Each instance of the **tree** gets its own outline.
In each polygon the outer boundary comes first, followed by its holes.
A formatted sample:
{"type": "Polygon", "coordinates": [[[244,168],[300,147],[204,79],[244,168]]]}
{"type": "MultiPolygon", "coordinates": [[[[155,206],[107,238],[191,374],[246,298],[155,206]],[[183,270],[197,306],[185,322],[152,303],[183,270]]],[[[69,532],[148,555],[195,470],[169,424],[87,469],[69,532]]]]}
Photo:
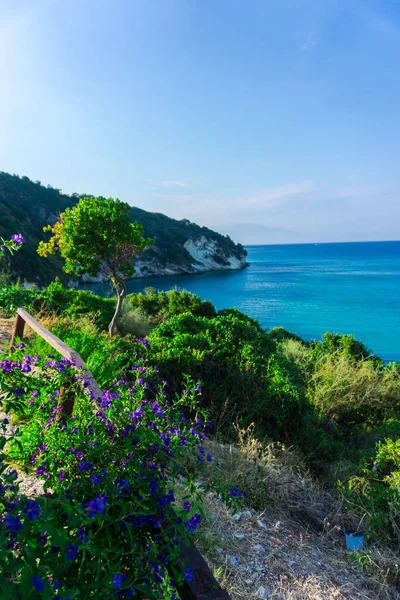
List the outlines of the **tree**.
{"type": "Polygon", "coordinates": [[[44,227],[44,231],[48,231],[53,234],[48,242],[40,242],[37,251],[40,256],[47,256],[59,252],[65,260],[64,271],[79,276],[87,273],[91,276],[97,276],[100,272],[109,279],[117,295],[116,309],[109,326],[110,337],[116,333],[116,323],[121,310],[123,299],[126,293],[124,278],[132,275],[135,270],[131,260],[136,256],[144,251],[148,245],[152,243],[152,239],[145,239],[143,227],[137,223],[132,223],[128,215],[129,205],[117,199],[98,197],[86,197],[81,199],[77,205],[67,209],[59,215],[55,224],[44,227]]]}

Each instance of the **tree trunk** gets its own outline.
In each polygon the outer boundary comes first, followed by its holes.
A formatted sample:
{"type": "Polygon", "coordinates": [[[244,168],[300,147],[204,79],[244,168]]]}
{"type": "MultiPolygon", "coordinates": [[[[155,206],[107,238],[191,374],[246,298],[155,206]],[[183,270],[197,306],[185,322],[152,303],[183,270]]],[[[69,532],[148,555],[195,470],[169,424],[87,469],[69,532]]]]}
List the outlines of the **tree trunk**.
{"type": "Polygon", "coordinates": [[[110,337],[115,336],[118,332],[116,323],[120,314],[124,297],[126,293],[126,286],[123,280],[114,280],[113,284],[117,292],[117,300],[116,309],[108,328],[109,333],[110,337]]]}

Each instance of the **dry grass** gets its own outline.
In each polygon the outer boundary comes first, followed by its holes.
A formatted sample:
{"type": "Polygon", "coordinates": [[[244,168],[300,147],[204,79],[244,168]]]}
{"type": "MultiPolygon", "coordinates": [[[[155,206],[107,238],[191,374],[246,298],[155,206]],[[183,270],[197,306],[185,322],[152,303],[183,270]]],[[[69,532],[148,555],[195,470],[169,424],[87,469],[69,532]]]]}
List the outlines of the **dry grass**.
{"type": "MultiPolygon", "coordinates": [[[[268,598],[272,600],[393,600],[400,597],[385,576],[393,567],[394,557],[374,549],[355,555],[356,563],[344,548],[344,536],[340,524],[344,519],[342,505],[313,480],[295,451],[276,444],[271,444],[264,447],[252,436],[252,428],[239,432],[239,446],[225,446],[212,441],[207,442],[208,449],[221,466],[217,476],[220,482],[230,485],[234,483],[249,493],[248,506],[235,518],[214,494],[208,492],[204,499],[208,517],[198,533],[196,542],[222,585],[229,590],[233,600],[268,598]]],[[[211,466],[206,477],[216,478],[211,466]]]]}

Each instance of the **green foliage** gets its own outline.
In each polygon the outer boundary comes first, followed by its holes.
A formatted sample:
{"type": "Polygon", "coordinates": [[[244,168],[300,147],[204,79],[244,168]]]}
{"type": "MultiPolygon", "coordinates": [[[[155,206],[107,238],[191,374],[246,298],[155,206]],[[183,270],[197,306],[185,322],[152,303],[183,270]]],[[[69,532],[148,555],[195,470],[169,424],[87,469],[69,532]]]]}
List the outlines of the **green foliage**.
{"type": "Polygon", "coordinates": [[[99,328],[106,329],[115,310],[115,301],[110,298],[103,298],[87,291],[64,288],[58,279],[43,290],[33,289],[24,289],[19,286],[6,287],[0,288],[0,315],[4,317],[13,317],[18,307],[22,307],[35,314],[45,314],[66,315],[79,320],[82,315],[88,315],[99,328]]]}
{"type": "Polygon", "coordinates": [[[340,334],[328,332],[324,334],[322,343],[318,345],[319,349],[323,352],[331,354],[339,353],[349,359],[357,360],[370,359],[374,355],[365,347],[363,343],[357,340],[351,335],[342,335],[340,334]]]}
{"type": "Polygon", "coordinates": [[[192,293],[184,290],[180,291],[176,289],[170,290],[166,292],[162,291],[157,292],[155,288],[150,287],[145,289],[144,293],[133,294],[127,295],[127,300],[132,307],[140,310],[150,316],[155,317],[159,323],[169,317],[187,312],[197,316],[212,317],[216,314],[214,306],[209,301],[202,301],[199,297],[192,293]]]}
{"type": "Polygon", "coordinates": [[[350,478],[344,489],[347,498],[359,508],[368,518],[367,526],[370,532],[385,539],[395,541],[400,546],[400,439],[394,440],[388,439],[384,442],[380,442],[377,446],[376,454],[373,461],[368,459],[361,468],[359,475],[350,478]]]}
{"type": "MultiPolygon", "coordinates": [[[[325,415],[336,422],[347,436],[357,434],[363,428],[376,424],[384,419],[397,417],[400,406],[400,370],[398,364],[393,363],[386,366],[379,361],[361,359],[357,360],[347,355],[346,351],[334,351],[318,355],[313,365],[313,371],[309,380],[308,395],[314,405],[325,415]]],[[[316,355],[312,354],[311,359],[316,355]]]]}
{"type": "Polygon", "coordinates": [[[113,281],[119,278],[119,274],[126,276],[132,276],[134,269],[131,259],[143,251],[152,240],[145,240],[143,236],[143,228],[137,223],[132,223],[128,217],[129,205],[113,198],[91,197],[80,198],[78,205],[67,209],[59,215],[55,224],[46,227],[44,231],[49,231],[53,234],[48,242],[40,242],[38,249],[39,255],[46,256],[53,254],[58,250],[65,260],[64,271],[81,277],[85,272],[92,276],[102,273],[113,281]]]}
{"type": "Polygon", "coordinates": [[[236,418],[244,426],[254,421],[260,431],[276,439],[295,438],[305,407],[303,399],[274,355],[274,345],[265,332],[248,317],[227,313],[213,318],[199,317],[189,314],[178,315],[163,323],[152,332],[149,338],[151,345],[151,358],[159,367],[163,375],[168,378],[174,390],[178,388],[183,373],[189,373],[203,382],[203,398],[221,432],[227,434],[236,418]]]}

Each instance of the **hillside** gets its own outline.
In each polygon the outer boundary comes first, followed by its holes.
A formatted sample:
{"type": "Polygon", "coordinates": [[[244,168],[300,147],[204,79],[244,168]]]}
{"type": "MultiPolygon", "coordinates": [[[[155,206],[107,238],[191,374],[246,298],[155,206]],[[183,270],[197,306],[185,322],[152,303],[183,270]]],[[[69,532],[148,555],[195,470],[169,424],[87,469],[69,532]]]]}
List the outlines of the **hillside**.
{"type": "MultiPolygon", "coordinates": [[[[154,243],[142,256],[136,266],[136,277],[193,273],[215,270],[243,268],[246,264],[246,251],[240,244],[236,244],[228,237],[183,219],[179,221],[158,213],[151,213],[133,206],[130,212],[132,220],[143,225],[146,237],[154,238],[154,243]]],[[[59,189],[43,186],[39,181],[34,182],[27,178],[0,172],[0,237],[7,238],[15,232],[23,231],[27,244],[13,260],[12,275],[14,279],[18,277],[44,286],[57,276],[67,279],[61,270],[62,262],[56,255],[45,260],[37,255],[36,250],[39,241],[46,239],[42,226],[54,222],[57,214],[78,201],[79,194],[67,195],[61,193],[59,189]]]]}

